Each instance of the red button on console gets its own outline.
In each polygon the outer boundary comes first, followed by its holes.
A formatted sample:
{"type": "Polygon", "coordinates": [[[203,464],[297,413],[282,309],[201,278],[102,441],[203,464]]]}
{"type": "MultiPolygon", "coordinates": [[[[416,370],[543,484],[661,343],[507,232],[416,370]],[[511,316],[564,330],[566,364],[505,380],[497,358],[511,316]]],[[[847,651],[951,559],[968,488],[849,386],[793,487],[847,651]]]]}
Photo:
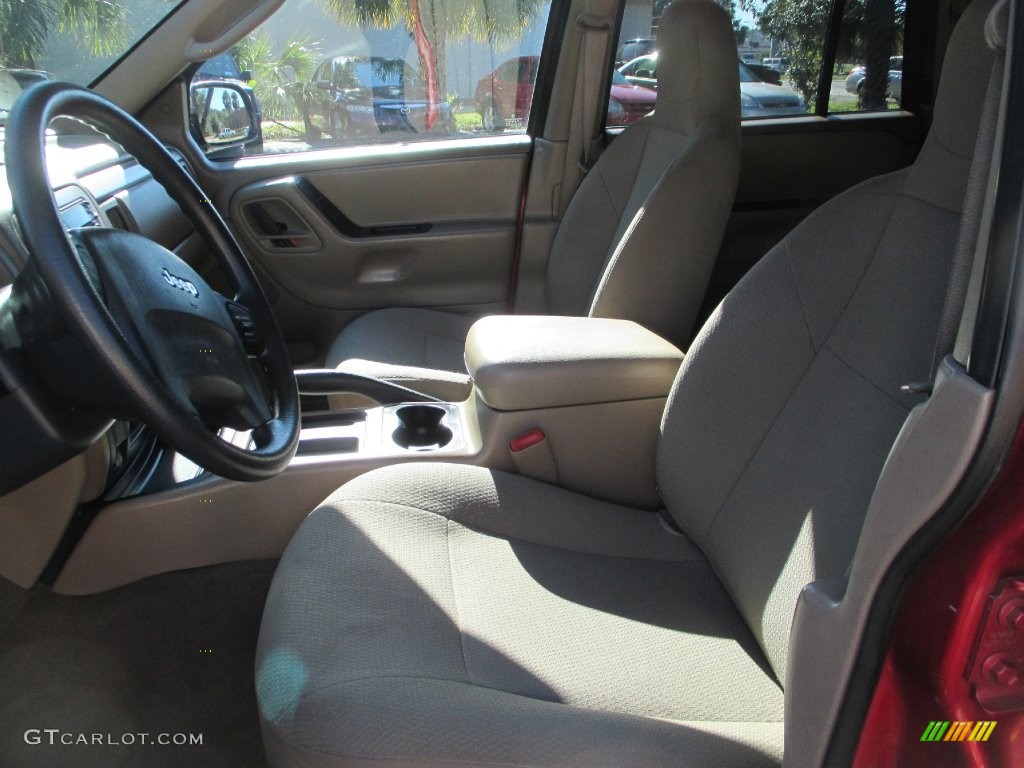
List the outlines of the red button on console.
{"type": "Polygon", "coordinates": [[[543,442],[546,438],[545,434],[539,429],[534,429],[512,439],[509,444],[510,450],[514,453],[520,452],[526,449],[543,442]]]}

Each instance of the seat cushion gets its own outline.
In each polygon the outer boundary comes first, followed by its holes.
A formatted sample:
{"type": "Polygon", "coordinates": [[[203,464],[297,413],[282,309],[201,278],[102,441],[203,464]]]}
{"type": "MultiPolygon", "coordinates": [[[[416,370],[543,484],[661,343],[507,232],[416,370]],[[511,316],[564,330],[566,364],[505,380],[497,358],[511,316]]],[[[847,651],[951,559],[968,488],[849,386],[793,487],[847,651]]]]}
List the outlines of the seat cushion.
{"type": "Polygon", "coordinates": [[[415,308],[397,308],[372,311],[361,316],[344,328],[327,353],[325,366],[384,379],[450,401],[460,401],[468,397],[471,387],[464,360],[465,339],[475,318],[448,312],[415,308]]]}
{"type": "Polygon", "coordinates": [[[348,484],[305,520],[282,559],[268,599],[257,657],[257,690],[271,765],[361,765],[384,759],[400,764],[601,765],[774,765],[781,761],[783,696],[755,642],[706,560],[686,538],[669,530],[657,514],[612,505],[517,476],[468,466],[415,464],[384,468],[348,484]]]}

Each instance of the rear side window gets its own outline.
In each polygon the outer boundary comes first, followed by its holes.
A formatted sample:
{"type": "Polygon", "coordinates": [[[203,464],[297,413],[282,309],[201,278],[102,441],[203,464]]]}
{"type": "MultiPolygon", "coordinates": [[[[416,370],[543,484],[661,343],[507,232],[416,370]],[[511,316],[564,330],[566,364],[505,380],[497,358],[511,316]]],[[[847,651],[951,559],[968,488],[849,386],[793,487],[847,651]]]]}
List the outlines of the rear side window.
{"type": "MultiPolygon", "coordinates": [[[[455,9],[436,0],[410,0],[404,3],[362,3],[349,0],[287,0],[275,15],[226,54],[200,66],[191,85],[206,92],[222,78],[248,91],[257,109],[260,136],[245,147],[248,154],[312,150],[330,147],[460,138],[525,131],[533,105],[534,85],[551,3],[540,0],[469,0],[455,9]]],[[[202,122],[196,110],[203,100],[192,97],[193,124],[202,122]]]]}
{"type": "Polygon", "coordinates": [[[841,25],[829,108],[829,112],[852,111],[882,111],[899,108],[902,102],[904,25],[906,8],[905,2],[875,1],[862,4],[848,3],[841,25]]]}
{"type": "MultiPolygon", "coordinates": [[[[837,46],[829,51],[827,44],[832,2],[825,0],[717,0],[731,16],[737,51],[742,119],[765,119],[812,114],[899,109],[902,95],[905,0],[838,0],[842,4],[837,46]],[[827,100],[819,97],[823,71],[828,71],[827,100]]],[[[653,4],[626,2],[616,50],[615,68],[634,88],[657,92],[658,21],[669,0],[654,0],[653,4]],[[637,43],[643,41],[647,48],[640,53],[637,43]]],[[[626,119],[613,120],[610,108],[608,126],[628,124],[642,118],[644,111],[616,110],[626,119]]],[[[610,105],[620,96],[613,87],[610,105]]]]}

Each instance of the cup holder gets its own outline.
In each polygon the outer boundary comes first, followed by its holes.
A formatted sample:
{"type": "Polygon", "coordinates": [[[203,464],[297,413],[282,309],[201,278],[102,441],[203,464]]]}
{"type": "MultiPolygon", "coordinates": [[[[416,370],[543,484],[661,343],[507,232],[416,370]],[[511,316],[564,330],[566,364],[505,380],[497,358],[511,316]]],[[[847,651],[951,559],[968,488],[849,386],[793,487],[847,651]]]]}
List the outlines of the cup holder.
{"type": "Polygon", "coordinates": [[[447,445],[453,438],[453,431],[441,423],[447,414],[446,410],[440,406],[416,404],[401,407],[395,412],[399,422],[398,428],[393,432],[392,437],[395,443],[404,449],[417,450],[439,449],[447,445]]]}

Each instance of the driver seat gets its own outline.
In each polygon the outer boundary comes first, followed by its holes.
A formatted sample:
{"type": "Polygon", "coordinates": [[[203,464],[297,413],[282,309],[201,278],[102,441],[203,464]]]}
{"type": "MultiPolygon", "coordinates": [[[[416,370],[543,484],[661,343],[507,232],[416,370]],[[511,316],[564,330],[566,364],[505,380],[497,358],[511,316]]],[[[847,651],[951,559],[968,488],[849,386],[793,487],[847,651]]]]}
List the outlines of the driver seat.
{"type": "MultiPolygon", "coordinates": [[[[656,111],[626,129],[604,152],[575,192],[552,244],[546,284],[546,313],[632,320],[684,348],[690,338],[732,206],[740,165],[739,89],[735,42],[726,13],[719,14],[712,3],[689,0],[665,11],[657,30],[662,60],[656,111]]],[[[471,389],[463,356],[467,333],[475,317],[425,308],[395,308],[369,311],[345,327],[327,352],[325,366],[396,382],[447,401],[462,401],[471,389]]]]}
{"type": "Polygon", "coordinates": [[[922,398],[900,390],[906,382],[927,381],[992,57],[981,30],[992,0],[975,0],[963,16],[948,49],[932,129],[913,167],[867,181],[824,205],[759,262],[725,299],[702,329],[679,371],[663,418],[656,469],[666,515],[615,505],[519,476],[471,466],[413,463],[376,470],[345,485],[302,523],[280,562],[266,605],[257,653],[256,684],[265,743],[271,766],[444,765],[770,766],[782,762],[786,679],[792,616],[802,586],[816,579],[842,579],[853,558],[866,509],[887,456],[910,410],[922,398]],[[847,225],[850,209],[859,211],[857,227],[847,225]]]}

